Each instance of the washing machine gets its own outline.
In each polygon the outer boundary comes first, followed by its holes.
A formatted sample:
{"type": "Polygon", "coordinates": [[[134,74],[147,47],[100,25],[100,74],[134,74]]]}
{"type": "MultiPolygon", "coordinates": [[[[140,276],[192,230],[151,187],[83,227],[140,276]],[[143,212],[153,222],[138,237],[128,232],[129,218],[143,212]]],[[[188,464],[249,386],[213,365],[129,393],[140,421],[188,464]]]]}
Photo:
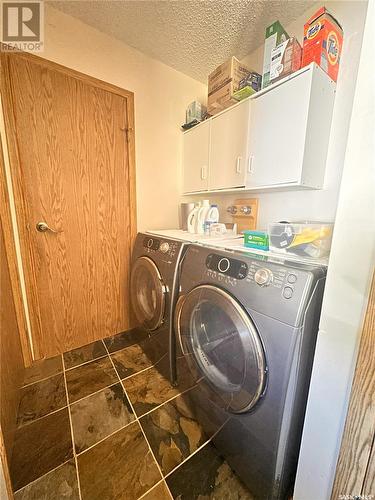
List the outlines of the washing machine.
{"type": "Polygon", "coordinates": [[[179,266],[187,246],[187,242],[149,233],[138,233],[134,246],[132,256],[130,293],[131,297],[132,310],[139,326],[148,334],[149,340],[142,342],[142,348],[153,363],[158,363],[159,370],[175,384],[176,380],[175,347],[175,336],[173,330],[173,312],[178,291],[179,266]],[[157,362],[164,359],[162,363],[157,362]]]}
{"type": "Polygon", "coordinates": [[[290,493],[296,469],[316,339],[326,272],[324,268],[220,249],[191,244],[185,253],[180,281],[180,293],[175,312],[175,330],[179,344],[197,384],[197,388],[194,392],[196,410],[203,426],[208,426],[214,443],[256,499],[285,499],[290,493]]]}

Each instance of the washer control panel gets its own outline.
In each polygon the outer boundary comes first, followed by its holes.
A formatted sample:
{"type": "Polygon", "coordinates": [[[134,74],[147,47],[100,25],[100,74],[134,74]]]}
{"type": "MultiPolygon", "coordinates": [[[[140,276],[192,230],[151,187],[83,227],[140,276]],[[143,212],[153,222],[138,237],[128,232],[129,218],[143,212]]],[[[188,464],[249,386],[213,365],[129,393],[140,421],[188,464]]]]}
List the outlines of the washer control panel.
{"type": "Polygon", "coordinates": [[[144,248],[147,249],[147,253],[154,253],[159,252],[167,257],[173,259],[175,256],[179,246],[177,242],[171,241],[164,241],[151,236],[144,238],[143,243],[144,248]]]}
{"type": "Polygon", "coordinates": [[[239,280],[245,279],[248,273],[248,266],[245,262],[220,255],[214,254],[209,254],[206,259],[206,266],[209,270],[218,272],[220,273],[239,280]]]}
{"type": "Polygon", "coordinates": [[[287,300],[292,298],[294,293],[298,278],[297,273],[288,270],[284,267],[273,267],[272,270],[264,266],[264,263],[258,263],[253,261],[250,266],[247,281],[254,282],[261,287],[266,287],[271,286],[275,288],[280,289],[282,297],[287,300]]]}

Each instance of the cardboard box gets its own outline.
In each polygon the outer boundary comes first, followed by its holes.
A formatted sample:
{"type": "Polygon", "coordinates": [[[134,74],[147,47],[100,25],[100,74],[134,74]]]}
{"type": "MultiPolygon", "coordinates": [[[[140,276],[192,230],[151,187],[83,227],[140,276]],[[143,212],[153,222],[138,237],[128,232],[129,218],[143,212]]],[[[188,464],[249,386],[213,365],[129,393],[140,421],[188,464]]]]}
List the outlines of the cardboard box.
{"type": "Polygon", "coordinates": [[[190,103],[186,110],[186,122],[184,123],[188,124],[196,120],[197,121],[199,122],[203,120],[203,118],[207,111],[206,107],[201,104],[201,103],[197,101],[192,101],[194,102],[190,103]]]}
{"type": "Polygon", "coordinates": [[[269,238],[267,233],[262,231],[247,230],[243,231],[244,237],[244,246],[249,248],[253,248],[268,251],[269,249],[269,238]]]}
{"type": "Polygon", "coordinates": [[[279,21],[275,21],[275,22],[266,28],[265,37],[264,51],[262,81],[262,88],[267,87],[270,83],[270,76],[271,54],[272,51],[275,47],[289,39],[289,36],[279,21]]]}
{"type": "Polygon", "coordinates": [[[208,101],[207,105],[208,113],[212,115],[228,107],[237,102],[233,97],[234,92],[238,90],[240,81],[252,71],[242,64],[239,60],[233,57],[222,64],[211,73],[208,78],[208,101]]]}
{"type": "Polygon", "coordinates": [[[233,96],[236,100],[240,101],[252,95],[261,89],[262,76],[255,72],[250,72],[248,76],[242,79],[239,84],[239,89],[235,92],[234,92],[233,96]]]}
{"type": "Polygon", "coordinates": [[[279,45],[272,50],[271,55],[270,78],[270,84],[283,78],[300,69],[301,65],[302,49],[298,41],[294,36],[279,45]]]}
{"type": "Polygon", "coordinates": [[[337,81],[343,42],[343,31],[341,26],[335,18],[329,13],[325,7],[321,7],[304,25],[304,36],[302,62],[302,67],[306,66],[312,62],[316,63],[329,75],[332,80],[337,81]]]}

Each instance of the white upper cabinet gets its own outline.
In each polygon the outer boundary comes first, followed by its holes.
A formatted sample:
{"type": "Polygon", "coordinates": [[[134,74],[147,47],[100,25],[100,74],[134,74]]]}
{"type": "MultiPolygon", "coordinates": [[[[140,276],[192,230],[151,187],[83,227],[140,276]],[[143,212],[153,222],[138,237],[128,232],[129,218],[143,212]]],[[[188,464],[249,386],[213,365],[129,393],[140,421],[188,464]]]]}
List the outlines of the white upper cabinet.
{"type": "Polygon", "coordinates": [[[335,91],[335,83],[314,63],[309,66],[259,92],[248,99],[217,115],[184,134],[184,192],[194,192],[244,189],[258,191],[273,189],[298,189],[305,188],[318,189],[323,187],[326,161],[328,149],[335,91]]]}
{"type": "Polygon", "coordinates": [[[286,187],[295,186],[315,188],[323,188],[325,165],[329,141],[329,136],[334,98],[334,85],[319,68],[310,67],[296,76],[251,100],[251,114],[249,136],[249,173],[247,177],[246,188],[286,187]]]}
{"type": "Polygon", "coordinates": [[[216,190],[240,187],[244,187],[246,182],[246,172],[248,156],[248,126],[250,114],[250,101],[248,100],[241,105],[236,106],[220,114],[212,119],[211,124],[210,161],[209,190],[216,190]]]}
{"type": "Polygon", "coordinates": [[[205,191],[208,189],[209,157],[210,131],[211,121],[209,120],[184,133],[183,150],[183,192],[194,192],[205,191]]]}

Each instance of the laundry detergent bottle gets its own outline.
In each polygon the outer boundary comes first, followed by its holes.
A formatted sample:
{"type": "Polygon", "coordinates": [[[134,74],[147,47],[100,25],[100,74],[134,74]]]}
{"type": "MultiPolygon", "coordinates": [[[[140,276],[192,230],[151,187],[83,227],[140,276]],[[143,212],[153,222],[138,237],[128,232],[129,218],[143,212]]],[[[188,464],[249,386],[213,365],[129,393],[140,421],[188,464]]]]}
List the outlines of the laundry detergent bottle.
{"type": "Polygon", "coordinates": [[[200,203],[198,203],[189,214],[187,218],[187,228],[188,232],[194,234],[196,231],[198,213],[200,209],[200,203]]]}
{"type": "Polygon", "coordinates": [[[214,204],[212,204],[207,213],[206,218],[204,224],[204,233],[208,235],[210,234],[210,228],[211,224],[214,224],[219,222],[219,214],[218,205],[214,204]]]}
{"type": "Polygon", "coordinates": [[[201,207],[199,209],[196,222],[196,230],[195,232],[199,234],[204,234],[204,226],[208,211],[210,210],[210,205],[209,200],[203,200],[202,203],[201,207]]]}

